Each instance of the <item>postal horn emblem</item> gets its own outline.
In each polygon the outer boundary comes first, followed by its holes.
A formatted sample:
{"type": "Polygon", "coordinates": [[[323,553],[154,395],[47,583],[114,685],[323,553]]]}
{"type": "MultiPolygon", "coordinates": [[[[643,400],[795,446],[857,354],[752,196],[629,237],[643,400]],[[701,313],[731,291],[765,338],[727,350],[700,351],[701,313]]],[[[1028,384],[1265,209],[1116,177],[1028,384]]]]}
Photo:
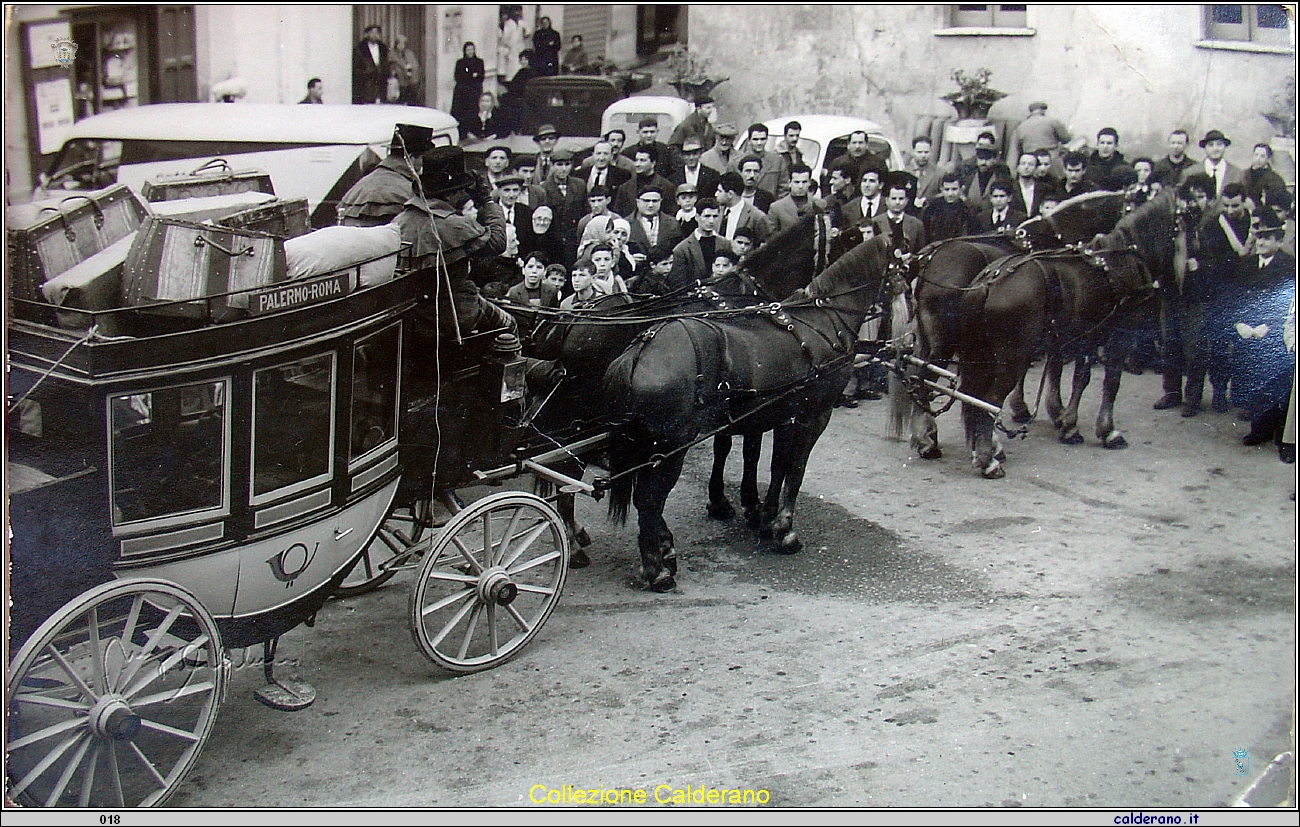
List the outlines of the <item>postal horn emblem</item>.
{"type": "Polygon", "coordinates": [[[286,588],[291,588],[295,579],[310,566],[320,545],[318,541],[313,549],[309,549],[304,543],[296,543],[271,558],[267,561],[275,578],[286,584],[286,588]]]}

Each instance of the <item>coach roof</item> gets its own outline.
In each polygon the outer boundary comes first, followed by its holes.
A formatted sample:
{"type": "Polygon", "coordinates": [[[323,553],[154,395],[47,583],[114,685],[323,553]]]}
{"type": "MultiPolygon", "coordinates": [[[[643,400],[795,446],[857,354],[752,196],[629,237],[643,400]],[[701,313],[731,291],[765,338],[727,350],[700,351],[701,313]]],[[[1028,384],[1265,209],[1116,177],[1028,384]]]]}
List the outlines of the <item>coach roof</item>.
{"type": "Polygon", "coordinates": [[[65,133],[65,139],[83,138],[121,140],[194,141],[302,144],[379,144],[389,142],[397,122],[432,128],[437,133],[455,129],[457,122],[450,115],[431,108],[390,105],[346,105],[302,106],[293,104],[195,103],[150,104],[109,112],[75,122],[65,133]]]}

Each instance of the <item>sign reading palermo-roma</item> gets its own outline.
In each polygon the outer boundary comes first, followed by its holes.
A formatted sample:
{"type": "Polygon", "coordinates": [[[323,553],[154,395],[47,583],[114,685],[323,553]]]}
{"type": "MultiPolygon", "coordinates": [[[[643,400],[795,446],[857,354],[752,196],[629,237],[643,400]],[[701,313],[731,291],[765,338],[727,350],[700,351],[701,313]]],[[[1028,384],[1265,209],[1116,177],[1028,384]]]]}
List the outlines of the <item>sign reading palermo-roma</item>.
{"type": "Polygon", "coordinates": [[[283,310],[340,297],[348,293],[352,272],[348,271],[283,284],[250,294],[248,309],[251,316],[264,313],[283,310]]]}

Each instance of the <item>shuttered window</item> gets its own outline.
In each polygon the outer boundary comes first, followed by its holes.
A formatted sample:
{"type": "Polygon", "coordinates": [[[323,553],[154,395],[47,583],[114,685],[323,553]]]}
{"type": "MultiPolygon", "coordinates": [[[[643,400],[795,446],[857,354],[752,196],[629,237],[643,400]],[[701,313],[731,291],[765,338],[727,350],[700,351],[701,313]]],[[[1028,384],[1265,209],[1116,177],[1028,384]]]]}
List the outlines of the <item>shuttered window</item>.
{"type": "Polygon", "coordinates": [[[1205,7],[1205,39],[1213,41],[1239,41],[1281,46],[1289,46],[1288,17],[1286,7],[1280,4],[1213,4],[1205,7]]]}
{"type": "Polygon", "coordinates": [[[1027,6],[1023,4],[958,4],[950,7],[949,26],[958,28],[1027,28],[1027,6]]]}

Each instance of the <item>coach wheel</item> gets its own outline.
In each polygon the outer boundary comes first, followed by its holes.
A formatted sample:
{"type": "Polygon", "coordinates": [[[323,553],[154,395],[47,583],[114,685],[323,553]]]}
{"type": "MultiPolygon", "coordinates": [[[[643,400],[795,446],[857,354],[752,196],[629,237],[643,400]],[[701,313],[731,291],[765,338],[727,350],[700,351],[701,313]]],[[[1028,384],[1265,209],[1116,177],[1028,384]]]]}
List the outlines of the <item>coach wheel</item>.
{"type": "Polygon", "coordinates": [[[465,674],[492,668],[517,655],[536,635],[557,604],[567,576],[569,560],[569,538],[562,519],[548,503],[531,493],[507,490],[479,500],[457,514],[441,529],[424,561],[410,599],[409,621],[415,642],[429,659],[447,672],[465,674]]]}
{"type": "Polygon", "coordinates": [[[6,753],[8,797],[28,806],[116,808],[162,805],[182,782],[208,738],[225,691],[229,668],[214,620],[192,594],[163,580],[118,580],[91,589],[57,611],[34,632],[15,657],[8,673],[6,753]]]}
{"type": "Polygon", "coordinates": [[[417,545],[428,530],[429,504],[427,500],[421,500],[412,505],[394,505],[351,571],[334,594],[339,597],[353,597],[373,591],[391,579],[407,560],[398,560],[399,556],[408,555],[411,549],[417,545]]]}

